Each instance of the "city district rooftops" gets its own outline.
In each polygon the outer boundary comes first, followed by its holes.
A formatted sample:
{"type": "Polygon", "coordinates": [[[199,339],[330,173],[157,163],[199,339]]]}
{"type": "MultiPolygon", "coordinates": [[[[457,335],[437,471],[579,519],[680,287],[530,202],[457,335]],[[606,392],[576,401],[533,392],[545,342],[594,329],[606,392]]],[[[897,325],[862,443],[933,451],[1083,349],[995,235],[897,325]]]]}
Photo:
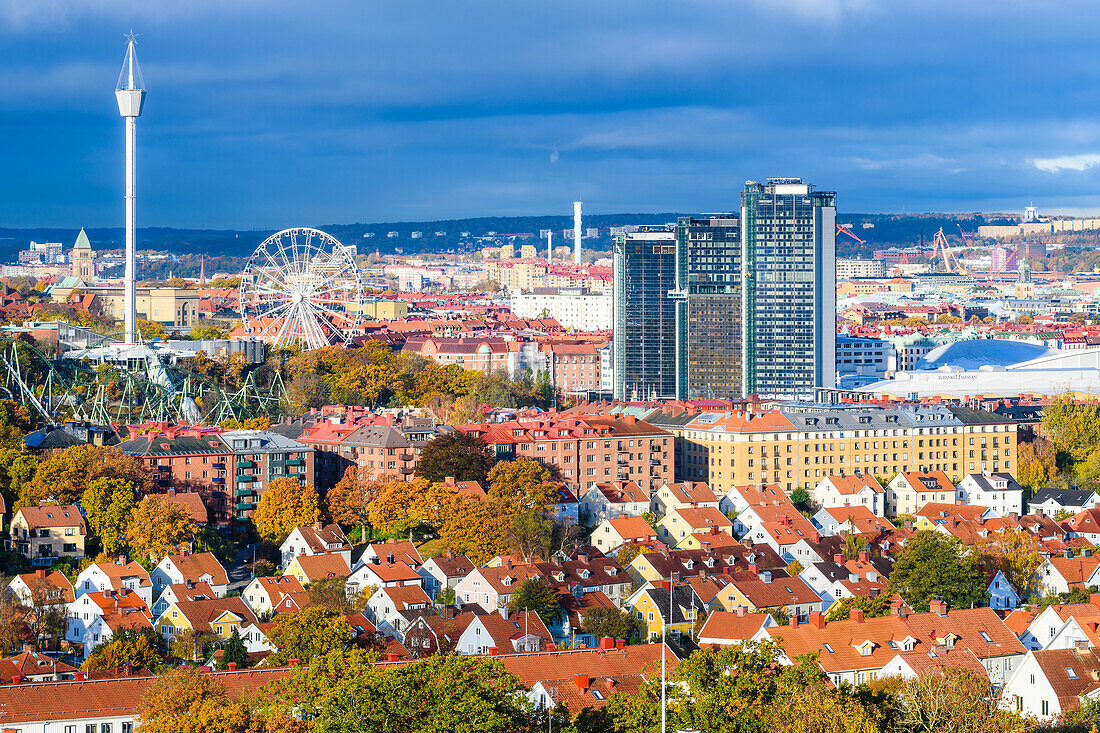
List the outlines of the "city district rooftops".
{"type": "Polygon", "coordinates": [[[886,407],[869,407],[865,405],[853,405],[848,407],[803,406],[786,406],[764,411],[728,411],[706,412],[700,414],[685,425],[685,429],[735,433],[778,432],[816,432],[824,430],[851,430],[955,426],[973,424],[1010,423],[1009,419],[984,411],[952,406],[886,407]]]}

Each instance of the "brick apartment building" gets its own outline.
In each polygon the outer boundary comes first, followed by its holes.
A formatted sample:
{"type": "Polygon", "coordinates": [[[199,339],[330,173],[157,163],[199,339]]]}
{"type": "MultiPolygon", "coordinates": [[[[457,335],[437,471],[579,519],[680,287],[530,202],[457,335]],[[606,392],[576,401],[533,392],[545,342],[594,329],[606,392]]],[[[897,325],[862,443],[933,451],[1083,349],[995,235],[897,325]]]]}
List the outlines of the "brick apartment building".
{"type": "Polygon", "coordinates": [[[247,519],[270,481],[285,476],[297,477],[302,483],[314,483],[314,451],[312,447],[270,431],[239,430],[229,431],[220,428],[150,424],[133,429],[139,434],[117,445],[117,449],[141,461],[155,473],[159,490],[182,489],[197,491],[202,496],[214,522],[220,524],[247,519]]]}
{"type": "Polygon", "coordinates": [[[508,460],[523,457],[537,460],[547,467],[574,492],[598,482],[617,481],[633,481],[650,494],[673,480],[674,460],[674,435],[629,415],[609,416],[562,416],[551,414],[499,423],[477,423],[455,427],[484,439],[498,458],[508,460]]]}

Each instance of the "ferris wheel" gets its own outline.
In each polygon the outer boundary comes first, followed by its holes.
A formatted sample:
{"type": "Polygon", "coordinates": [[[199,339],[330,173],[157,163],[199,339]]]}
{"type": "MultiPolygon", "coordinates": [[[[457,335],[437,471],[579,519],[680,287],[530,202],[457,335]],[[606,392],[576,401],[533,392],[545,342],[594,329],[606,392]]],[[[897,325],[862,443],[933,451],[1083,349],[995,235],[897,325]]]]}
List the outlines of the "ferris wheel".
{"type": "Polygon", "coordinates": [[[245,332],[276,346],[296,346],[304,350],[319,348],[337,343],[348,343],[360,323],[364,286],[360,271],[354,261],[354,249],[345,246],[329,234],[315,229],[295,228],[280,231],[264,240],[249,259],[242,274],[239,296],[240,311],[245,332]]]}

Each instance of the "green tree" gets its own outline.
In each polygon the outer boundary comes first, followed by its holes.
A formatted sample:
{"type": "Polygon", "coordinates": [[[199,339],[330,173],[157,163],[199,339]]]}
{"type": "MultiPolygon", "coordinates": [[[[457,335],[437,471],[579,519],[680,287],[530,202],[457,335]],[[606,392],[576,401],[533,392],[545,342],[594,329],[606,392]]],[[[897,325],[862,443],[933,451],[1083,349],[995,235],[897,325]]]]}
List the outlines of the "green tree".
{"type": "Polygon", "coordinates": [[[1043,425],[1045,434],[1049,436],[1057,450],[1067,454],[1074,461],[1083,461],[1100,443],[1100,403],[1091,401],[1078,404],[1068,395],[1064,395],[1045,406],[1043,412],[1043,425]]]}
{"type": "Polygon", "coordinates": [[[163,638],[150,628],[142,629],[121,629],[115,632],[110,640],[94,647],[82,666],[83,670],[94,671],[112,669],[125,664],[147,667],[156,673],[164,667],[167,654],[166,644],[163,638]]]}
{"type": "Polygon", "coordinates": [[[982,574],[974,556],[955,537],[928,530],[922,530],[913,535],[898,553],[890,577],[890,585],[914,610],[927,611],[931,600],[938,598],[946,601],[952,608],[967,608],[980,605],[987,597],[982,574]]]}
{"type": "Polygon", "coordinates": [[[376,731],[401,731],[411,733],[450,733],[454,731],[477,731],[481,733],[514,733],[529,730],[533,714],[520,680],[508,671],[500,660],[450,655],[437,655],[402,665],[375,667],[360,663],[345,667],[334,680],[327,670],[321,672],[319,681],[295,683],[299,689],[319,689],[321,694],[307,701],[316,708],[303,710],[305,718],[314,716],[315,733],[366,733],[376,731]]]}
{"type": "Polygon", "coordinates": [[[598,606],[586,611],[582,619],[582,630],[586,633],[591,634],[598,638],[609,637],[626,640],[635,637],[640,637],[644,632],[641,621],[632,613],[614,608],[598,606]]]}
{"type": "Polygon", "coordinates": [[[556,624],[561,619],[563,612],[553,588],[544,580],[540,579],[531,579],[524,581],[512,595],[508,608],[513,611],[527,610],[536,612],[546,625],[556,624]]]}
{"type": "Polygon", "coordinates": [[[1032,730],[1032,726],[1014,714],[1000,707],[997,692],[989,679],[962,668],[945,667],[934,672],[924,674],[906,682],[897,694],[899,712],[898,728],[909,733],[940,733],[947,730],[956,733],[1011,733],[1032,730]]]}
{"type": "Polygon", "coordinates": [[[472,481],[485,482],[493,465],[494,460],[485,441],[466,432],[456,430],[439,436],[428,442],[421,450],[420,458],[415,471],[416,475],[432,482],[439,482],[449,477],[453,478],[457,481],[472,481]]]}
{"type": "Polygon", "coordinates": [[[223,645],[223,655],[219,667],[221,669],[228,669],[229,663],[234,663],[238,669],[243,669],[248,666],[249,660],[247,650],[240,636],[238,629],[234,628],[232,633],[223,645]]]}
{"type": "Polygon", "coordinates": [[[116,554],[124,547],[131,514],[136,504],[136,498],[133,486],[124,480],[101,477],[89,482],[80,504],[85,512],[88,525],[94,535],[99,538],[103,550],[110,554],[116,554]]]}
{"type": "Polygon", "coordinates": [[[311,484],[303,484],[291,477],[281,477],[269,483],[259,503],[253,513],[252,520],[261,536],[274,542],[282,542],[296,527],[311,525],[319,519],[320,515],[319,497],[316,488],[311,484]]]}
{"type": "Polygon", "coordinates": [[[866,618],[879,617],[889,615],[890,611],[890,601],[891,595],[882,593],[874,598],[859,596],[839,599],[831,605],[825,615],[825,621],[843,620],[849,619],[851,610],[857,608],[862,610],[866,618]]]}
{"type": "Polygon", "coordinates": [[[274,625],[267,637],[279,650],[269,657],[269,664],[273,666],[286,665],[290,659],[306,660],[326,655],[332,650],[346,650],[355,638],[346,617],[317,606],[312,606],[293,613],[278,614],[274,619],[274,625]]]}

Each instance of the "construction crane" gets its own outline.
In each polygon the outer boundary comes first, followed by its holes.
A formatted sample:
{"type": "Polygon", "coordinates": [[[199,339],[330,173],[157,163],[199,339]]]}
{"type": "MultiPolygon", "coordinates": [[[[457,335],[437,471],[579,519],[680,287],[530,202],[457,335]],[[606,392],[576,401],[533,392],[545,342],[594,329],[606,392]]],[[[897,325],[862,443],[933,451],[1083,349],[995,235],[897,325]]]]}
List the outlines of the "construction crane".
{"type": "Polygon", "coordinates": [[[942,226],[934,236],[934,244],[932,258],[934,261],[938,256],[941,257],[944,265],[945,272],[966,275],[970,274],[958,260],[949,246],[943,231],[942,226]]]}
{"type": "Polygon", "coordinates": [[[849,228],[842,224],[837,223],[836,228],[837,230],[837,234],[844,234],[846,235],[860,244],[865,244],[865,241],[860,238],[852,232],[849,228]]]}

